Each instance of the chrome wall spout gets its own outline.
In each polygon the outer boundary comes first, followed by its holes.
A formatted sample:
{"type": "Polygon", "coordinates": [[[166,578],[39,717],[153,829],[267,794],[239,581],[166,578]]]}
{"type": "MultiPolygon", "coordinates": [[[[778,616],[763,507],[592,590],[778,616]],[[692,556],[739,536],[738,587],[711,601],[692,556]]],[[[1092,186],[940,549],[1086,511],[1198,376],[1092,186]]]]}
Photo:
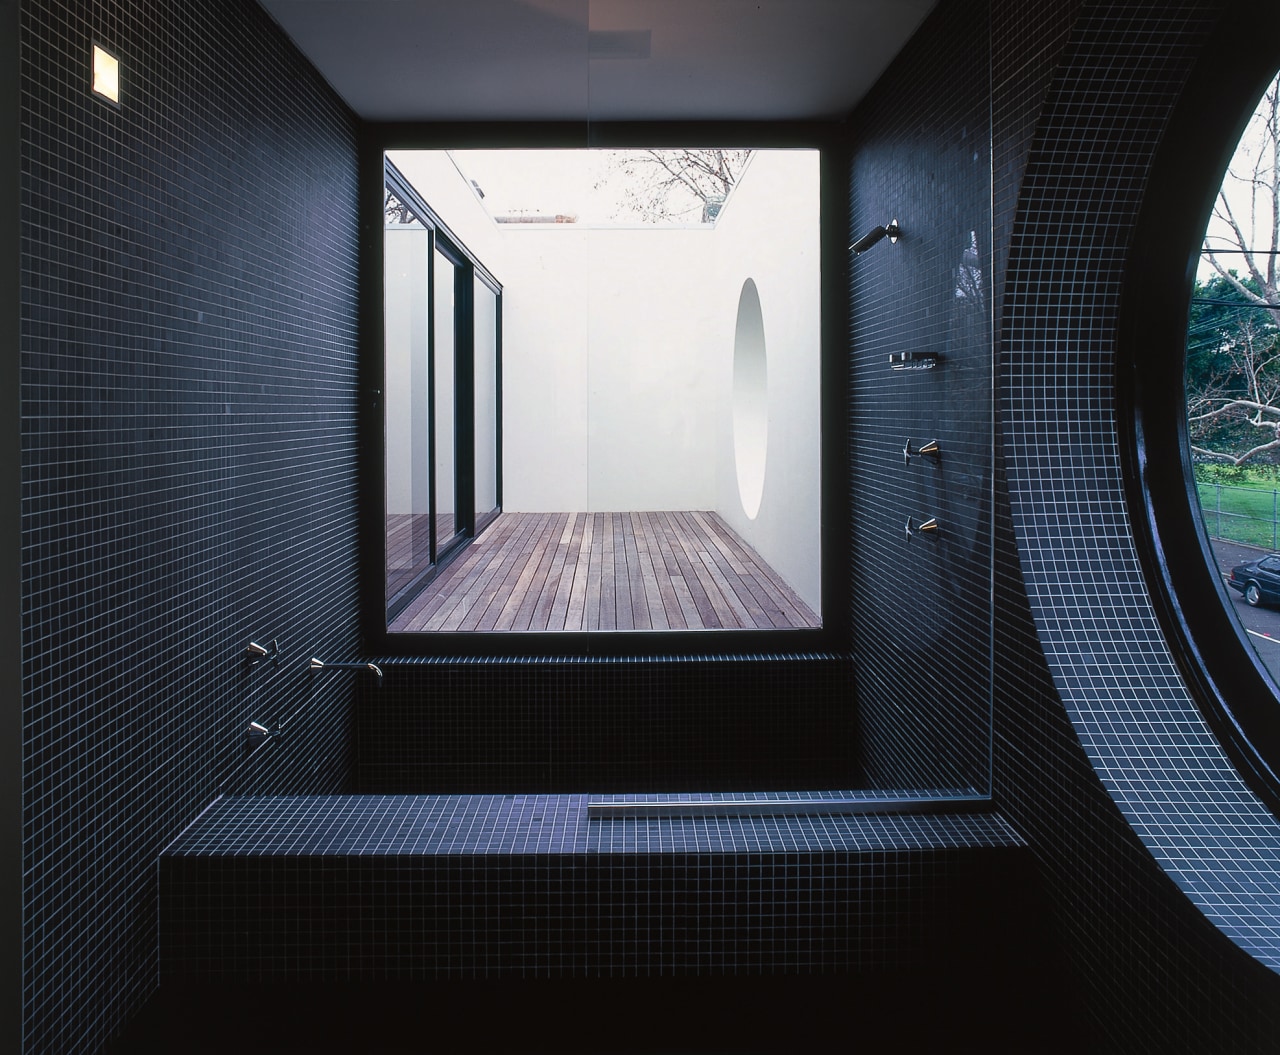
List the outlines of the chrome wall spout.
{"type": "Polygon", "coordinates": [[[885,225],[875,227],[865,235],[847,248],[857,256],[865,252],[884,238],[888,237],[891,243],[896,243],[902,232],[895,218],[885,225]]]}
{"type": "Polygon", "coordinates": [[[909,465],[913,455],[918,456],[926,456],[936,461],[940,456],[941,452],[939,443],[936,439],[928,441],[915,448],[912,445],[912,439],[908,438],[902,451],[904,459],[904,464],[909,465]]]}
{"type": "Polygon", "coordinates": [[[314,672],[325,670],[367,670],[376,675],[380,685],[383,677],[383,672],[377,665],[371,662],[325,662],[312,656],[310,663],[310,669],[314,672]]]}
{"type": "Polygon", "coordinates": [[[916,534],[924,534],[936,537],[939,530],[939,525],[936,517],[929,518],[917,524],[913,517],[907,517],[905,531],[907,542],[916,534]]]}
{"type": "Polygon", "coordinates": [[[246,731],[247,747],[252,750],[273,736],[279,735],[281,729],[272,730],[262,723],[251,720],[246,731]]]}
{"type": "Polygon", "coordinates": [[[277,640],[273,639],[269,646],[264,646],[254,641],[249,642],[244,651],[244,658],[252,664],[256,664],[262,660],[268,658],[278,663],[280,656],[280,652],[277,640]]]}

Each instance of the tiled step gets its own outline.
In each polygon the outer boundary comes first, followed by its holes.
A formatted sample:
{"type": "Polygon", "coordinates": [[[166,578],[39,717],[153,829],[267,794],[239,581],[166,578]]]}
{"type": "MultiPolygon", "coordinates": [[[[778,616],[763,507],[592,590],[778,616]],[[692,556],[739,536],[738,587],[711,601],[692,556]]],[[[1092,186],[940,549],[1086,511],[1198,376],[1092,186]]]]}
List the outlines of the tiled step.
{"type": "Polygon", "coordinates": [[[402,980],[503,975],[533,977],[727,973],[799,973],[961,964],[992,915],[1015,898],[1027,870],[1024,843],[996,813],[968,813],[698,817],[588,817],[587,795],[363,796],[231,798],[217,801],[160,858],[160,966],[162,979],[239,981],[402,980]]]}

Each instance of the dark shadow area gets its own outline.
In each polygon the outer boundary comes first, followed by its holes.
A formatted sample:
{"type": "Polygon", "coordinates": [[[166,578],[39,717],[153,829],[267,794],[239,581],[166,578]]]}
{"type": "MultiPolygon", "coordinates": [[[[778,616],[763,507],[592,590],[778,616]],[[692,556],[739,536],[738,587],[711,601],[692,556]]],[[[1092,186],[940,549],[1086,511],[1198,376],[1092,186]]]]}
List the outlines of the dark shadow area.
{"type": "Polygon", "coordinates": [[[1066,1052],[1086,1051],[1059,994],[1048,988],[1018,995],[953,975],[914,972],[900,975],[749,978],[669,978],[515,981],[461,981],[403,984],[206,988],[175,992],[163,986],[122,1039],[108,1049],[110,1055],[186,1052],[287,1052],[628,1053],[732,1052],[737,1053],[856,1052],[884,1050],[923,1052],[964,1050],[1066,1052]]]}
{"type": "MultiPolygon", "coordinates": [[[[107,1054],[312,1052],[589,1053],[596,1055],[656,1053],[935,1052],[966,1051],[1068,1053],[1097,1050],[1079,1013],[1084,1003],[1058,949],[1032,862],[1023,855],[999,856],[999,882],[976,872],[958,876],[938,903],[917,906],[929,923],[924,967],[894,966],[824,974],[465,979],[272,985],[164,984],[107,1054]]],[[[868,960],[885,954],[874,942],[864,950],[868,960]]],[[[921,953],[898,948],[908,958],[921,953]]]]}

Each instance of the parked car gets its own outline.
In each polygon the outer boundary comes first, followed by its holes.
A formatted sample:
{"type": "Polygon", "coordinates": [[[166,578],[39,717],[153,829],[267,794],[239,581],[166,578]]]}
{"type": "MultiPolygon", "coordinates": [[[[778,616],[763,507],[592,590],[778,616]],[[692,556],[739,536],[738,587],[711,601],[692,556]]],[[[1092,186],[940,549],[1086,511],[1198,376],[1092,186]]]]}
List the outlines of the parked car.
{"type": "Polygon", "coordinates": [[[1253,607],[1262,604],[1280,604],[1280,554],[1271,554],[1254,561],[1232,568],[1227,582],[1230,587],[1242,593],[1246,602],[1253,607]]]}

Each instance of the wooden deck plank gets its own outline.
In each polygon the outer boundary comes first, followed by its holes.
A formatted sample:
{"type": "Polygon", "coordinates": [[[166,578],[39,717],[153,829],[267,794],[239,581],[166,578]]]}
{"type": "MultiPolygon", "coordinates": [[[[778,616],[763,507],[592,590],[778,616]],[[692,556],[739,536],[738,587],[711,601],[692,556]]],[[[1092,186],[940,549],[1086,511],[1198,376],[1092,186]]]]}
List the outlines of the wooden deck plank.
{"type": "Polygon", "coordinates": [[[492,628],[498,630],[512,630],[522,606],[527,613],[531,612],[539,591],[533,588],[533,582],[543,564],[553,533],[557,533],[553,514],[537,514],[535,529],[526,545],[527,558],[519,571],[519,577],[503,603],[492,628]]]}
{"type": "MultiPolygon", "coordinates": [[[[642,512],[503,514],[434,579],[391,625],[392,631],[460,631],[528,632],[602,629],[632,631],[659,629],[817,627],[821,622],[789,585],[714,513],[702,511],[646,511],[642,512]]],[[[389,562],[394,545],[407,551],[414,526],[407,514],[387,525],[389,562]]]]}
{"type": "Polygon", "coordinates": [[[604,552],[604,518],[602,513],[591,513],[591,548],[586,569],[586,608],[582,616],[582,626],[586,630],[600,630],[600,595],[602,588],[600,581],[604,552]]]}
{"type": "Polygon", "coordinates": [[[570,559],[580,545],[586,518],[584,514],[572,513],[566,529],[568,536],[562,532],[548,582],[531,625],[534,630],[563,630],[573,582],[573,564],[570,559]]]}
{"type": "Polygon", "coordinates": [[[724,573],[716,559],[718,553],[689,512],[679,512],[671,514],[681,529],[679,537],[688,557],[695,568],[717,610],[723,626],[727,628],[758,628],[757,623],[739,599],[733,584],[724,573]]]}
{"type": "Polygon", "coordinates": [[[773,621],[757,599],[749,581],[750,573],[716,535],[713,527],[700,520],[702,514],[693,512],[692,516],[704,532],[708,541],[707,556],[717,567],[726,587],[732,590],[737,602],[745,610],[744,625],[758,629],[773,628],[773,621]]]}
{"type": "Polygon", "coordinates": [[[677,590],[678,570],[665,545],[659,521],[660,513],[642,513],[658,578],[664,616],[670,629],[688,629],[689,624],[677,590]]]}
{"type": "Polygon", "coordinates": [[[519,528],[508,539],[501,551],[491,557],[485,574],[475,577],[467,590],[465,598],[465,609],[454,628],[468,631],[480,629],[487,617],[488,622],[482,629],[492,629],[492,624],[511,592],[505,586],[512,567],[526,551],[529,537],[536,529],[536,523],[530,520],[524,520],[519,528]]]}
{"type": "MultiPolygon", "coordinates": [[[[705,629],[719,629],[722,625],[714,607],[695,569],[686,557],[679,535],[678,527],[670,513],[663,513],[661,518],[665,544],[669,547],[679,579],[693,605],[696,614],[686,613],[690,628],[705,629]]],[[[681,593],[679,584],[677,584],[677,596],[681,593]]]]}
{"type": "Polygon", "coordinates": [[[459,625],[459,629],[488,631],[494,629],[497,618],[515,586],[521,571],[527,562],[531,547],[541,524],[535,516],[527,519],[525,525],[504,549],[503,554],[497,560],[497,571],[476,594],[469,612],[459,625]]]}
{"type": "Polygon", "coordinates": [[[671,515],[678,528],[678,535],[687,555],[716,610],[724,628],[756,628],[755,623],[749,616],[727,579],[722,573],[711,552],[714,547],[703,535],[696,523],[687,512],[676,512],[671,515]]]}
{"type": "Polygon", "coordinates": [[[738,552],[753,581],[766,591],[780,615],[780,621],[774,624],[783,627],[818,625],[819,621],[816,615],[788,584],[717,515],[713,513],[706,515],[707,522],[714,526],[716,537],[738,552]]]}
{"type": "Polygon", "coordinates": [[[586,628],[585,622],[586,600],[591,547],[593,543],[595,522],[593,514],[585,514],[583,529],[578,546],[574,551],[574,564],[567,609],[565,615],[564,630],[581,630],[586,628]]]}
{"type": "Polygon", "coordinates": [[[601,581],[599,607],[600,615],[599,628],[603,630],[617,629],[617,587],[614,524],[613,514],[609,513],[599,513],[601,532],[600,572],[601,581]]]}
{"type": "Polygon", "coordinates": [[[518,607],[510,625],[510,629],[520,631],[530,629],[542,595],[546,588],[559,548],[559,540],[563,534],[563,528],[567,514],[542,514],[546,519],[543,536],[540,543],[541,551],[537,565],[518,599],[518,607]]]}
{"type": "Polygon", "coordinates": [[[454,605],[447,610],[442,610],[428,622],[427,629],[451,630],[474,629],[473,614],[479,606],[481,614],[495,591],[494,580],[500,581],[511,553],[521,542],[532,526],[532,522],[522,518],[508,537],[506,543],[492,554],[489,560],[477,562],[465,577],[458,581],[453,589],[454,605]]]}
{"type": "Polygon", "coordinates": [[[760,624],[766,628],[783,628],[791,625],[778,603],[774,594],[758,577],[756,565],[751,555],[742,546],[736,545],[734,538],[722,531],[722,526],[727,532],[727,526],[716,517],[714,521],[708,516],[707,521],[711,527],[717,548],[725,555],[739,576],[741,582],[764,614],[764,621],[760,624]]]}
{"type": "Polygon", "coordinates": [[[636,623],[638,628],[645,620],[652,629],[669,629],[663,604],[649,541],[640,513],[632,511],[629,515],[633,539],[638,559],[643,588],[638,600],[637,595],[633,589],[633,604],[636,610],[636,623]]]}
{"type": "Polygon", "coordinates": [[[503,521],[500,517],[489,529],[441,572],[440,576],[415,598],[397,620],[392,629],[423,630],[434,615],[444,606],[451,606],[460,592],[465,592],[465,580],[489,560],[491,555],[500,549],[519,525],[518,520],[503,521]]]}
{"type": "Polygon", "coordinates": [[[625,609],[619,608],[619,623],[621,629],[651,629],[651,624],[644,596],[644,581],[630,513],[617,514],[622,543],[621,548],[626,568],[627,598],[625,609]]]}

